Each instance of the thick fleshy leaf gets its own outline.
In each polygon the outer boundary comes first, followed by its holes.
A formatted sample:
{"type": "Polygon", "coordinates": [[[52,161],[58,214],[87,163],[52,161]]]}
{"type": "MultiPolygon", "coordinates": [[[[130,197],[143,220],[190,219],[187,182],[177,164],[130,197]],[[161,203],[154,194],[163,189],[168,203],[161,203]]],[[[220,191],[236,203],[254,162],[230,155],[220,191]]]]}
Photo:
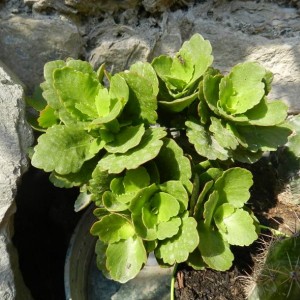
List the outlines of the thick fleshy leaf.
{"type": "Polygon", "coordinates": [[[46,128],[50,127],[58,123],[58,117],[53,108],[48,105],[40,112],[40,115],[38,119],[37,118],[38,123],[41,127],[46,128]]]}
{"type": "MultiPolygon", "coordinates": [[[[106,209],[111,212],[117,212],[124,211],[128,209],[128,205],[127,204],[120,201],[118,201],[121,196],[118,196],[114,194],[109,191],[105,191],[102,197],[102,202],[106,209]]],[[[128,200],[130,201],[130,197],[128,200]]],[[[125,195],[121,195],[123,196],[125,195]]],[[[121,197],[123,198],[125,197],[121,197]]],[[[133,198],[132,196],[131,198],[133,198]]]]}
{"type": "Polygon", "coordinates": [[[220,101],[220,105],[227,113],[232,114],[239,114],[243,113],[252,108],[259,103],[262,99],[265,93],[265,85],[263,81],[266,71],[262,66],[257,63],[251,62],[247,62],[245,63],[239,64],[233,67],[229,75],[221,79],[220,86],[220,91],[219,95],[220,101]]]}
{"type": "Polygon", "coordinates": [[[67,66],[71,68],[80,72],[88,74],[92,74],[92,76],[96,79],[97,77],[95,72],[94,71],[92,66],[89,62],[85,61],[72,59],[68,59],[66,63],[67,66]]]}
{"type": "Polygon", "coordinates": [[[288,106],[283,102],[279,100],[268,103],[266,100],[262,100],[260,103],[250,110],[245,113],[245,114],[249,120],[249,124],[253,125],[266,126],[272,126],[280,124],[285,120],[287,116],[288,106]]]}
{"type": "Polygon", "coordinates": [[[82,210],[88,206],[91,202],[92,201],[91,196],[91,195],[84,192],[80,193],[76,200],[74,204],[74,211],[77,212],[81,211],[82,210]]]}
{"type": "Polygon", "coordinates": [[[214,113],[219,114],[218,108],[219,94],[219,86],[220,82],[223,77],[223,76],[216,70],[211,69],[209,73],[204,76],[203,83],[203,92],[204,98],[206,101],[209,107],[214,113]]]}
{"type": "Polygon", "coordinates": [[[186,108],[197,99],[197,93],[194,93],[194,94],[181,98],[171,101],[164,101],[162,100],[158,101],[159,105],[165,109],[169,111],[176,112],[180,112],[186,108]]]}
{"type": "Polygon", "coordinates": [[[157,115],[156,111],[157,107],[157,101],[156,96],[157,89],[153,90],[152,82],[145,76],[133,71],[127,71],[121,74],[125,79],[130,89],[130,97],[125,107],[124,113],[125,111],[128,116],[131,116],[131,120],[135,122],[145,122],[149,124],[155,124],[157,119],[157,115]]]}
{"type": "Polygon", "coordinates": [[[206,264],[211,268],[215,270],[221,271],[225,271],[229,269],[232,265],[233,260],[234,256],[230,249],[228,242],[224,240],[222,236],[219,232],[212,229],[213,228],[208,228],[202,224],[200,224],[199,229],[199,235],[200,239],[199,248],[203,259],[206,264]]]}
{"type": "Polygon", "coordinates": [[[187,191],[181,182],[182,181],[178,181],[172,180],[164,183],[159,186],[161,191],[169,194],[173,196],[179,203],[181,207],[180,210],[182,212],[187,209],[188,206],[189,198],[187,191]]]}
{"type": "Polygon", "coordinates": [[[202,76],[213,61],[213,56],[211,55],[212,51],[212,49],[211,45],[209,41],[204,39],[200,34],[194,34],[190,39],[190,40],[185,42],[179,52],[180,55],[185,52],[190,54],[194,65],[194,71],[193,76],[190,82],[190,84],[191,84],[202,76]]]}
{"type": "Polygon", "coordinates": [[[60,108],[61,104],[56,90],[53,85],[54,81],[53,74],[56,69],[62,68],[67,64],[63,61],[61,60],[57,60],[55,61],[47,62],[44,66],[44,77],[46,81],[41,84],[41,88],[43,89],[43,93],[42,93],[44,98],[47,102],[52,108],[56,109],[60,108]]]}
{"type": "Polygon", "coordinates": [[[135,277],[139,272],[147,260],[147,254],[141,238],[135,236],[125,240],[120,240],[119,242],[110,244],[108,245],[106,253],[107,258],[106,265],[112,279],[117,281],[121,283],[124,283],[135,277]]]}
{"type": "Polygon", "coordinates": [[[137,62],[130,67],[130,71],[135,72],[141,76],[148,79],[152,86],[152,89],[155,96],[157,96],[159,91],[159,87],[158,80],[155,70],[153,68],[150,63],[142,62],[137,62]]]}
{"type": "Polygon", "coordinates": [[[165,138],[164,140],[164,144],[155,160],[159,169],[161,180],[163,182],[171,180],[180,180],[189,190],[191,187],[191,181],[190,183],[191,175],[191,167],[190,162],[188,158],[184,156],[183,151],[177,143],[173,139],[165,138]]]}
{"type": "Polygon", "coordinates": [[[180,226],[182,223],[180,218],[178,217],[176,217],[171,219],[167,222],[162,222],[157,225],[157,237],[159,240],[163,240],[172,237],[178,233],[180,226]]]}
{"type": "Polygon", "coordinates": [[[141,165],[149,161],[157,156],[163,143],[162,139],[166,134],[163,128],[149,128],[145,133],[139,145],[133,148],[128,150],[124,155],[120,153],[106,155],[99,163],[99,167],[104,170],[108,170],[109,173],[121,173],[125,169],[135,169],[141,165]]]}
{"type": "Polygon", "coordinates": [[[199,243],[199,238],[198,233],[196,227],[197,227],[197,223],[194,218],[190,217],[182,219],[182,224],[180,228],[179,233],[172,238],[163,240],[158,246],[155,250],[155,256],[163,260],[165,264],[173,265],[174,263],[178,263],[186,261],[189,255],[189,253],[193,252],[199,243]]]}
{"type": "Polygon", "coordinates": [[[234,168],[226,170],[221,177],[216,180],[214,188],[218,191],[219,195],[219,199],[221,203],[228,202],[236,208],[243,207],[250,197],[250,193],[249,190],[253,183],[252,176],[251,172],[245,169],[236,167],[238,168],[234,168]]]}
{"type": "Polygon", "coordinates": [[[226,126],[226,124],[219,119],[215,118],[216,117],[211,117],[211,124],[209,128],[209,129],[213,134],[214,137],[221,147],[233,149],[234,151],[239,144],[239,143],[234,133],[231,129],[231,128],[226,126]]]}
{"type": "Polygon", "coordinates": [[[128,170],[125,175],[124,177],[123,184],[126,192],[136,192],[143,188],[144,188],[150,185],[150,177],[145,167],[139,167],[139,168],[132,170],[128,170]]]}
{"type": "Polygon", "coordinates": [[[111,279],[109,272],[106,267],[106,256],[107,244],[103,243],[102,241],[98,239],[96,243],[95,249],[96,257],[96,263],[99,270],[101,270],[101,271],[106,278],[111,279]]]}
{"type": "Polygon", "coordinates": [[[55,70],[54,75],[54,86],[59,96],[65,107],[72,115],[77,117],[80,120],[85,120],[97,118],[98,114],[95,103],[95,100],[100,88],[102,88],[99,82],[90,74],[83,73],[75,70],[69,67],[64,67],[64,68],[55,70]]]}
{"type": "Polygon", "coordinates": [[[247,149],[254,152],[261,151],[259,150],[266,151],[276,151],[278,147],[282,146],[286,144],[288,140],[288,136],[293,132],[288,128],[284,126],[236,126],[237,131],[243,138],[248,145],[247,149]]]}
{"type": "Polygon", "coordinates": [[[124,153],[128,151],[130,149],[138,145],[140,142],[145,132],[145,129],[143,124],[139,124],[141,125],[133,126],[127,126],[121,129],[119,133],[115,135],[115,139],[111,142],[107,144],[106,144],[104,148],[110,153],[124,153]]]}
{"type": "Polygon", "coordinates": [[[35,146],[34,151],[35,151],[32,158],[32,165],[47,172],[56,171],[57,173],[62,175],[70,173],[75,173],[79,171],[85,161],[90,159],[95,155],[91,153],[91,143],[93,142],[94,138],[83,130],[81,130],[75,127],[68,127],[61,125],[55,125],[47,130],[47,132],[39,137],[37,146],[35,146]]]}
{"type": "Polygon", "coordinates": [[[198,154],[211,160],[219,159],[222,160],[226,160],[228,157],[228,153],[217,141],[203,126],[193,121],[186,121],[187,131],[187,135],[191,144],[193,144],[198,154]]]}
{"type": "Polygon", "coordinates": [[[132,213],[136,215],[140,215],[142,213],[142,209],[151,196],[158,191],[158,187],[154,184],[144,188],[139,191],[131,202],[130,206],[129,208],[132,213]]]}
{"type": "Polygon", "coordinates": [[[242,209],[235,209],[231,204],[225,203],[218,208],[214,216],[214,219],[221,233],[230,245],[247,246],[254,242],[258,237],[256,232],[256,228],[254,224],[253,219],[248,212],[242,209]]]}
{"type": "Polygon", "coordinates": [[[133,225],[129,222],[127,218],[117,214],[111,214],[106,216],[105,216],[100,220],[94,223],[91,228],[90,231],[92,235],[99,236],[99,239],[105,243],[113,243],[133,237],[135,231],[133,225]]]}
{"type": "Polygon", "coordinates": [[[204,204],[204,210],[203,215],[204,219],[204,223],[207,227],[211,226],[211,223],[213,219],[213,216],[217,207],[220,203],[219,202],[220,199],[219,194],[217,190],[214,190],[209,196],[207,201],[204,204]]]}

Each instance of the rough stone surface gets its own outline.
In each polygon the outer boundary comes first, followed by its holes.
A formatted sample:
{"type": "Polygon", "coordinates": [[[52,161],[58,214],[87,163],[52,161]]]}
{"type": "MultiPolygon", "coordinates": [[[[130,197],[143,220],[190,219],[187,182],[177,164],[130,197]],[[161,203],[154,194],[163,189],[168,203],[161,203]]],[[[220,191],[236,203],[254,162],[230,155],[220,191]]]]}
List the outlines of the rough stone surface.
{"type": "Polygon", "coordinates": [[[105,63],[108,69],[114,72],[122,71],[129,68],[134,63],[138,61],[147,61],[159,35],[158,29],[153,27],[151,29],[151,23],[155,20],[146,20],[141,22],[138,28],[132,26],[116,24],[112,17],[111,19],[107,19],[99,25],[93,28],[89,35],[90,40],[94,42],[93,47],[88,56],[88,59],[95,68],[99,67],[103,63],[105,63]]]}
{"type": "Polygon", "coordinates": [[[78,58],[82,52],[83,42],[76,26],[70,22],[66,18],[52,17],[47,17],[34,19],[27,16],[8,16],[8,18],[0,21],[0,46],[1,44],[0,58],[27,86],[31,90],[44,79],[42,77],[44,64],[48,61],[58,59],[65,59],[68,57],[78,58]]]}
{"type": "Polygon", "coordinates": [[[31,131],[25,120],[25,109],[23,88],[17,80],[9,73],[4,65],[0,62],[0,109],[1,113],[0,132],[0,223],[0,299],[12,300],[15,299],[26,300],[31,298],[30,294],[24,284],[18,266],[17,254],[15,249],[12,244],[11,239],[13,232],[12,222],[16,207],[14,200],[17,190],[17,185],[22,175],[28,167],[28,163],[26,153],[27,148],[32,144],[33,140],[31,131]]]}

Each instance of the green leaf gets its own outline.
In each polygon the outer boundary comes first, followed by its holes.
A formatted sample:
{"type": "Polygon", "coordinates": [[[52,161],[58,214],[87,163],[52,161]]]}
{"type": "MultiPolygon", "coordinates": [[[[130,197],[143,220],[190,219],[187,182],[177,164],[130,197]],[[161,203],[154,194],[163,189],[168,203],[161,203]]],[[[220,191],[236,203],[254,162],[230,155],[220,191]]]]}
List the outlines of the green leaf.
{"type": "Polygon", "coordinates": [[[182,181],[178,181],[172,180],[164,183],[159,186],[161,191],[169,194],[173,196],[179,202],[180,206],[180,212],[182,212],[186,210],[188,206],[189,198],[187,191],[181,182],[182,181]]]}
{"type": "Polygon", "coordinates": [[[69,67],[65,67],[61,69],[57,69],[54,73],[54,85],[61,100],[68,111],[79,120],[91,120],[98,117],[98,114],[95,103],[95,99],[100,89],[102,88],[99,82],[90,74],[83,73],[75,70],[69,67]]]}
{"type": "Polygon", "coordinates": [[[151,196],[158,191],[158,187],[154,184],[151,185],[140,190],[135,196],[133,200],[132,200],[129,208],[132,213],[136,215],[140,215],[142,213],[142,209],[151,196]]]}
{"type": "Polygon", "coordinates": [[[189,190],[191,187],[190,179],[191,177],[191,167],[190,162],[188,158],[184,156],[183,151],[177,143],[173,139],[165,138],[164,140],[164,144],[155,160],[159,169],[161,180],[163,182],[171,180],[180,180],[189,190]]]}
{"type": "Polygon", "coordinates": [[[137,62],[130,67],[130,71],[135,72],[141,76],[148,79],[152,86],[152,89],[155,96],[157,96],[159,91],[159,87],[158,80],[155,70],[153,68],[150,63],[141,62],[137,62]]]}
{"type": "MultiPolygon", "coordinates": [[[[203,205],[206,196],[212,187],[213,185],[213,180],[206,182],[200,194],[199,195],[195,205],[193,213],[193,217],[198,221],[202,220],[203,216],[203,205]]],[[[213,197],[215,197],[214,195],[213,197]]]]}
{"type": "Polygon", "coordinates": [[[263,81],[266,74],[266,70],[261,66],[257,63],[251,62],[247,62],[245,63],[239,64],[233,67],[229,75],[221,79],[219,96],[220,100],[220,105],[227,113],[232,114],[239,114],[243,113],[252,108],[259,103],[262,99],[265,93],[265,85],[263,81]]]}
{"type": "Polygon", "coordinates": [[[207,266],[204,262],[201,255],[199,248],[196,248],[189,256],[187,262],[187,264],[195,270],[204,270],[207,266]]]}
{"type": "Polygon", "coordinates": [[[49,128],[45,134],[41,135],[38,139],[38,143],[35,147],[33,156],[31,161],[32,165],[47,172],[56,171],[57,173],[62,175],[70,173],[75,173],[79,171],[85,161],[90,159],[94,156],[90,154],[91,144],[94,139],[83,130],[81,130],[75,127],[68,127],[61,125],[54,125],[53,127],[49,128]]]}
{"type": "Polygon", "coordinates": [[[167,222],[162,222],[157,225],[157,238],[158,240],[162,240],[173,237],[175,235],[178,233],[180,226],[182,223],[180,218],[178,217],[176,217],[171,219],[167,222]]]}
{"type": "Polygon", "coordinates": [[[44,77],[46,81],[41,84],[41,88],[43,89],[43,93],[42,94],[44,98],[47,102],[52,108],[56,109],[60,108],[61,104],[56,90],[54,87],[54,81],[53,74],[56,69],[59,69],[65,67],[66,63],[64,61],[60,60],[56,60],[56,61],[47,62],[44,66],[44,77]]]}
{"type": "Polygon", "coordinates": [[[129,238],[134,236],[135,232],[133,225],[124,217],[120,215],[116,214],[111,214],[106,216],[105,216],[100,220],[94,223],[90,230],[90,233],[95,236],[99,236],[99,239],[105,243],[113,243],[117,242],[121,240],[125,240],[129,238]]]}
{"type": "Polygon", "coordinates": [[[92,201],[91,196],[91,195],[84,192],[81,192],[77,198],[74,204],[74,211],[77,212],[81,211],[82,210],[88,206],[91,202],[92,201]]]}
{"type": "Polygon", "coordinates": [[[158,101],[158,104],[165,109],[172,112],[180,112],[186,108],[197,99],[197,93],[194,93],[194,94],[181,98],[171,101],[164,101],[162,100],[158,101]]]}
{"type": "Polygon", "coordinates": [[[200,224],[199,229],[199,235],[200,239],[199,248],[204,262],[211,268],[215,270],[221,271],[225,271],[229,269],[232,265],[233,260],[234,256],[230,249],[228,242],[224,241],[223,237],[219,232],[212,229],[213,228],[208,228],[202,224],[200,224]]]}
{"type": "Polygon", "coordinates": [[[250,193],[249,190],[253,183],[252,176],[251,172],[245,169],[236,167],[238,168],[232,168],[225,171],[221,177],[216,180],[214,188],[218,191],[221,203],[228,202],[236,208],[243,207],[250,197],[250,193]]]}
{"type": "Polygon", "coordinates": [[[267,126],[263,127],[255,126],[236,126],[237,131],[243,138],[248,145],[247,149],[251,151],[256,152],[260,150],[265,151],[275,151],[278,147],[286,144],[288,140],[288,136],[293,132],[288,128],[284,126],[267,126]]]}
{"type": "Polygon", "coordinates": [[[220,206],[217,210],[214,216],[215,222],[224,238],[228,241],[229,244],[234,245],[243,246],[247,246],[254,242],[258,237],[256,232],[256,228],[254,224],[253,219],[248,212],[242,209],[236,209],[230,204],[227,203],[220,206]]]}
{"type": "Polygon", "coordinates": [[[138,73],[134,71],[128,71],[121,74],[125,79],[130,89],[130,97],[127,103],[124,111],[124,115],[127,115],[132,120],[139,123],[143,122],[147,124],[155,124],[157,119],[157,115],[156,111],[157,107],[157,101],[156,96],[157,88],[153,88],[153,82],[148,79],[143,72],[138,73]]]}
{"type": "Polygon", "coordinates": [[[203,92],[204,98],[206,101],[209,107],[212,111],[218,115],[219,113],[218,107],[219,95],[219,88],[220,82],[223,77],[217,70],[211,69],[205,76],[204,74],[203,83],[203,92]]]}
{"type": "Polygon", "coordinates": [[[219,159],[222,160],[226,160],[228,157],[228,153],[217,141],[202,125],[198,124],[194,121],[186,121],[187,131],[187,135],[189,140],[191,144],[193,144],[198,154],[211,160],[219,159]]]}
{"type": "Polygon", "coordinates": [[[211,117],[210,120],[211,120],[211,124],[208,130],[212,132],[214,137],[221,147],[225,148],[236,149],[239,144],[239,143],[234,133],[225,123],[218,119],[214,117],[211,117]]]}
{"type": "Polygon", "coordinates": [[[141,125],[133,126],[127,126],[121,129],[119,133],[115,135],[115,139],[111,142],[107,144],[106,144],[104,148],[110,153],[126,153],[129,149],[133,148],[139,144],[145,132],[145,129],[143,124],[139,124],[141,125]]]}
{"type": "Polygon", "coordinates": [[[50,127],[58,123],[58,118],[56,114],[54,109],[48,105],[40,112],[40,115],[38,119],[37,118],[38,123],[41,127],[46,128],[50,127]]]}
{"type": "Polygon", "coordinates": [[[197,223],[193,217],[187,217],[189,218],[184,218],[178,234],[173,237],[169,239],[166,239],[160,242],[158,246],[155,250],[155,256],[163,260],[167,264],[172,265],[175,263],[180,263],[186,261],[190,253],[194,251],[197,246],[199,242],[199,238],[196,227],[197,227],[197,223]]]}
{"type": "MultiPolygon", "coordinates": [[[[102,198],[102,202],[106,209],[110,211],[111,212],[117,212],[124,211],[128,209],[128,205],[127,204],[117,200],[121,197],[125,195],[118,196],[114,194],[109,191],[105,191],[103,194],[102,198]]],[[[129,200],[130,202],[130,197],[129,200]]],[[[126,196],[128,196],[127,194],[126,196]]]]}
{"type": "Polygon", "coordinates": [[[107,244],[105,244],[100,240],[98,239],[96,243],[95,249],[96,257],[96,262],[98,269],[102,271],[103,274],[106,278],[111,279],[109,272],[106,267],[106,259],[107,244]]]}
{"type": "Polygon", "coordinates": [[[85,61],[72,59],[68,59],[66,63],[67,66],[73,69],[82,73],[89,74],[94,75],[92,76],[96,79],[97,78],[96,74],[93,69],[93,68],[90,63],[85,61]]]}
{"type": "Polygon", "coordinates": [[[207,227],[211,226],[211,223],[213,219],[213,216],[217,207],[220,204],[219,201],[220,198],[217,189],[210,194],[208,199],[204,204],[204,210],[203,214],[204,218],[204,223],[207,227]]]}
{"type": "Polygon", "coordinates": [[[147,129],[139,145],[133,148],[128,150],[124,155],[120,153],[112,154],[107,154],[99,163],[100,168],[103,170],[108,170],[109,173],[121,173],[125,169],[134,169],[156,157],[159,152],[161,147],[163,143],[161,140],[166,134],[163,128],[151,128],[147,129]]]}
{"type": "Polygon", "coordinates": [[[273,101],[269,103],[264,99],[257,105],[250,110],[245,113],[245,114],[249,120],[249,124],[253,125],[266,126],[272,126],[280,124],[285,120],[287,116],[288,106],[283,102],[279,100],[275,101],[273,101]]]}
{"type": "Polygon", "coordinates": [[[127,171],[123,181],[124,187],[126,192],[136,192],[143,188],[147,187],[150,183],[150,177],[145,167],[140,167],[138,168],[133,170],[129,170],[127,171]]]}
{"type": "Polygon", "coordinates": [[[157,210],[157,214],[156,212],[158,222],[165,222],[169,220],[170,218],[175,216],[178,214],[180,206],[179,207],[179,202],[174,197],[169,194],[163,192],[159,192],[154,195],[151,199],[150,204],[152,209],[157,210]]]}
{"type": "Polygon", "coordinates": [[[120,240],[119,242],[110,244],[108,245],[106,253],[107,258],[106,265],[108,269],[112,279],[121,283],[124,283],[135,277],[139,272],[147,260],[147,254],[141,238],[135,236],[125,240],[120,240]]]}
{"type": "Polygon", "coordinates": [[[132,219],[135,229],[136,234],[140,237],[145,241],[148,241],[157,242],[157,233],[156,228],[147,228],[144,224],[141,215],[138,215],[132,214],[132,219]]]}

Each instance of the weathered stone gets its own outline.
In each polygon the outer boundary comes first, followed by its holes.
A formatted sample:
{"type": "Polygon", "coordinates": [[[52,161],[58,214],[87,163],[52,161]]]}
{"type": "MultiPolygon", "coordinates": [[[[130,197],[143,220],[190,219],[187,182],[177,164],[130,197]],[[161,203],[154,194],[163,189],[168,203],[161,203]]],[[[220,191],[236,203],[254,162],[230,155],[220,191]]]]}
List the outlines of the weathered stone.
{"type": "Polygon", "coordinates": [[[21,176],[28,167],[27,154],[26,156],[27,148],[33,143],[33,138],[31,130],[25,120],[25,107],[23,91],[21,84],[17,81],[13,75],[8,73],[6,68],[0,61],[0,110],[1,114],[0,131],[0,222],[0,299],[13,300],[17,299],[24,300],[31,299],[30,293],[24,284],[22,277],[18,268],[18,262],[17,253],[12,244],[11,240],[13,233],[13,216],[16,209],[16,205],[14,200],[17,190],[17,184],[20,180],[21,176]]]}
{"type": "Polygon", "coordinates": [[[76,26],[65,19],[53,16],[50,18],[35,19],[27,17],[18,16],[14,16],[0,21],[0,46],[1,44],[0,58],[27,86],[31,90],[43,80],[43,67],[46,62],[57,59],[65,59],[68,57],[78,58],[82,52],[83,42],[76,26]]]}
{"type": "Polygon", "coordinates": [[[152,50],[155,45],[159,32],[157,28],[151,28],[149,23],[153,21],[149,20],[139,23],[139,29],[133,26],[121,25],[117,24],[111,19],[105,21],[95,28],[89,37],[91,40],[95,40],[95,46],[89,54],[89,58],[88,59],[95,68],[97,68],[103,63],[105,63],[108,69],[112,72],[119,72],[127,69],[134,63],[138,61],[147,61],[152,50]]]}

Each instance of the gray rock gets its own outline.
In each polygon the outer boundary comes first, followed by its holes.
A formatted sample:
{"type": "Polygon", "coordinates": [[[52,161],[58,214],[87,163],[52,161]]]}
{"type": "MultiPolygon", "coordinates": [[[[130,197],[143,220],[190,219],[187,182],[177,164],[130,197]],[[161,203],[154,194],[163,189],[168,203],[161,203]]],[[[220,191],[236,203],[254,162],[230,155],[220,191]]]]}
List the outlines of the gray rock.
{"type": "Polygon", "coordinates": [[[0,46],[1,44],[0,58],[27,86],[31,90],[43,80],[43,67],[46,62],[57,59],[65,59],[69,57],[77,58],[81,55],[83,46],[83,40],[79,34],[76,26],[64,18],[60,18],[55,16],[35,19],[23,16],[14,16],[0,21],[0,46]]]}
{"type": "Polygon", "coordinates": [[[31,299],[30,294],[24,283],[18,267],[18,259],[16,250],[12,244],[11,238],[13,234],[13,216],[16,210],[16,205],[14,200],[17,190],[17,184],[20,180],[21,176],[28,168],[27,149],[33,142],[33,138],[31,130],[25,120],[25,106],[23,88],[11,73],[8,72],[6,67],[0,61],[0,110],[1,114],[0,131],[0,207],[0,299],[13,300],[17,299],[24,300],[31,299]]]}
{"type": "Polygon", "coordinates": [[[93,66],[97,68],[104,62],[109,70],[114,73],[128,69],[132,64],[138,61],[147,61],[153,49],[158,38],[159,32],[158,28],[151,27],[151,19],[141,21],[138,28],[136,26],[132,26],[116,24],[112,19],[107,19],[98,26],[97,25],[89,35],[89,39],[94,40],[96,43],[88,55],[88,59],[93,66]]]}

